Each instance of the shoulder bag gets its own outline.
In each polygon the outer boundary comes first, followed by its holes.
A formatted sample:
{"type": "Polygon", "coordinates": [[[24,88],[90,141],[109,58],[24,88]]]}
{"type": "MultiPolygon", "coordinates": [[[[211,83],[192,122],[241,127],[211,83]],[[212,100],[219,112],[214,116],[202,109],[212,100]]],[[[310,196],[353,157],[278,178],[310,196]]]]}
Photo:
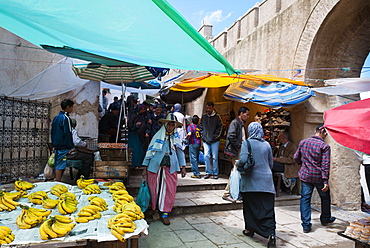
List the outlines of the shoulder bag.
{"type": "Polygon", "coordinates": [[[242,165],[239,164],[237,169],[240,173],[242,175],[250,175],[252,171],[255,164],[255,160],[254,160],[250,144],[250,142],[247,138],[246,143],[247,141],[248,156],[247,161],[242,165]]]}

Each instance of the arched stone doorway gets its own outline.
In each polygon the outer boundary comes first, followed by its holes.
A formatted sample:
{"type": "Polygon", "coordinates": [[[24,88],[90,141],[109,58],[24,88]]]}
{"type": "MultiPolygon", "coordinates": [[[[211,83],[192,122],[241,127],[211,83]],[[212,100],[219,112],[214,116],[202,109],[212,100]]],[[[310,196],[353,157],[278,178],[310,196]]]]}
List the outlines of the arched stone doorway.
{"type": "MultiPolygon", "coordinates": [[[[312,42],[310,50],[306,52],[307,59],[306,64],[305,79],[315,87],[323,86],[323,79],[346,77],[359,77],[364,62],[370,51],[370,2],[367,0],[353,0],[349,1],[319,1],[308,22],[316,22],[318,30],[313,34],[309,25],[303,33],[301,40],[311,35],[312,42]],[[323,8],[330,10],[326,16],[321,15],[318,10],[323,10],[323,8]],[[321,21],[319,17],[323,19],[321,24],[317,23],[321,21]],[[331,6],[327,2],[331,2],[331,6]]],[[[355,157],[353,152],[338,145],[331,139],[326,139],[332,148],[330,183],[332,194],[332,203],[344,209],[360,209],[360,202],[359,163],[355,157]]],[[[352,95],[348,100],[338,97],[315,97],[305,104],[307,110],[306,117],[305,130],[313,130],[316,123],[309,121],[315,119],[314,116],[319,116],[326,110],[344,103],[359,99],[359,95],[352,95]]],[[[295,59],[295,65],[299,64],[305,56],[297,52],[295,59]]]]}

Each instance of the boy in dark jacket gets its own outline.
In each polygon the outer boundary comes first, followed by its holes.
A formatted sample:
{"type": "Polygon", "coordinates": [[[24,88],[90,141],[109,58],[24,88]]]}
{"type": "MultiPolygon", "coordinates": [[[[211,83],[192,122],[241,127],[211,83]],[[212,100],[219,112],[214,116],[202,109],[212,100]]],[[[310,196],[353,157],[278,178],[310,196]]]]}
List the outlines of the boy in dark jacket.
{"type": "Polygon", "coordinates": [[[63,174],[66,167],[67,159],[67,155],[73,147],[72,128],[71,122],[69,116],[69,114],[73,111],[73,107],[74,103],[72,100],[66,99],[61,102],[62,111],[53,119],[51,133],[51,138],[54,149],[55,159],[54,161],[56,177],[56,181],[60,182],[63,174]]]}

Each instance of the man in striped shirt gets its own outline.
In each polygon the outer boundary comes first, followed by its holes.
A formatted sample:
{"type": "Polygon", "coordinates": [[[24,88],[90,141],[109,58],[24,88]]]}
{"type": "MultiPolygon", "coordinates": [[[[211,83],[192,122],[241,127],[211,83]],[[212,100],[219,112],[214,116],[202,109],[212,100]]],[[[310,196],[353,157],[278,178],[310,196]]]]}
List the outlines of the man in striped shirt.
{"type": "Polygon", "coordinates": [[[294,158],[299,165],[302,165],[298,173],[301,182],[301,193],[300,208],[303,231],[306,233],[310,232],[312,227],[311,220],[311,199],[314,188],[316,188],[321,198],[321,211],[320,222],[325,226],[335,221],[335,217],[331,217],[331,203],[330,192],[328,183],[330,166],[330,146],[323,141],[327,135],[327,133],[323,124],[317,125],[317,127],[313,136],[307,139],[301,141],[295,154],[294,153],[294,158]]]}

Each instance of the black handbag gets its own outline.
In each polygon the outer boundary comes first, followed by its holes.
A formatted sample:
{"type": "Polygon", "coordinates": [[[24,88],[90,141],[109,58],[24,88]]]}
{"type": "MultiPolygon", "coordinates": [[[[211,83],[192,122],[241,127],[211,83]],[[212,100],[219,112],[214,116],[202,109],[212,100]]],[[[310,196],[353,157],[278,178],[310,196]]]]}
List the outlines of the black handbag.
{"type": "Polygon", "coordinates": [[[170,156],[166,153],[162,159],[162,160],[160,164],[161,167],[170,167],[170,156]]]}
{"type": "Polygon", "coordinates": [[[252,171],[255,164],[255,161],[253,157],[249,140],[246,140],[247,143],[248,155],[247,161],[242,165],[239,164],[237,169],[240,173],[242,175],[250,175],[252,171]]]}

